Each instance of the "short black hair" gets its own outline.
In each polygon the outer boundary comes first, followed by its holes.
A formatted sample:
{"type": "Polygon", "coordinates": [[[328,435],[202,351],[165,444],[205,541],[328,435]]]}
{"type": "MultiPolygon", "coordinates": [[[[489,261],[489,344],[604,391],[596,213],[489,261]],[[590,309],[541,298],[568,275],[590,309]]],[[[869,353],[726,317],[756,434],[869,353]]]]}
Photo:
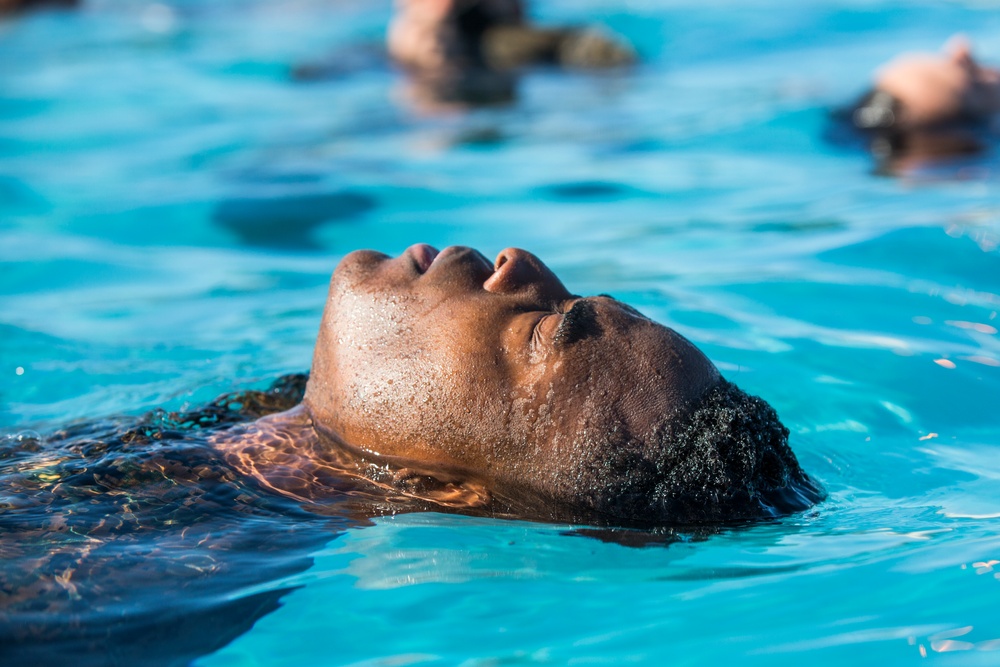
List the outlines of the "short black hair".
{"type": "Polygon", "coordinates": [[[965,111],[930,125],[916,125],[906,122],[905,107],[901,101],[886,91],[876,87],[867,91],[851,104],[831,112],[832,122],[825,132],[826,137],[834,143],[852,145],[861,139],[881,163],[878,172],[891,173],[893,160],[914,152],[924,156],[945,158],[982,153],[991,134],[988,115],[965,111]]]}
{"type": "Polygon", "coordinates": [[[885,132],[899,128],[902,106],[898,99],[888,93],[875,87],[864,94],[849,108],[843,111],[849,115],[850,122],[860,131],[870,131],[885,132]]]}
{"type": "Polygon", "coordinates": [[[722,379],[697,402],[679,416],[664,419],[643,442],[625,433],[586,461],[580,476],[583,505],[605,524],[642,526],[731,524],[773,518],[809,508],[825,496],[819,484],[804,472],[788,444],[788,431],[769,404],[722,379]]]}

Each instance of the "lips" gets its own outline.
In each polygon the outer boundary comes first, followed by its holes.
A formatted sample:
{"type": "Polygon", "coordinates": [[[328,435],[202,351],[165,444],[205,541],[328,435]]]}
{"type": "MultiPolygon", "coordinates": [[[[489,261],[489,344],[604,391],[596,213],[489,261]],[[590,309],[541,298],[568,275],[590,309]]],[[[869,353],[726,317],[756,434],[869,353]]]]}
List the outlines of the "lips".
{"type": "Polygon", "coordinates": [[[420,273],[424,273],[428,270],[435,259],[441,253],[435,248],[426,244],[417,244],[410,247],[407,252],[414,261],[420,273]]]}

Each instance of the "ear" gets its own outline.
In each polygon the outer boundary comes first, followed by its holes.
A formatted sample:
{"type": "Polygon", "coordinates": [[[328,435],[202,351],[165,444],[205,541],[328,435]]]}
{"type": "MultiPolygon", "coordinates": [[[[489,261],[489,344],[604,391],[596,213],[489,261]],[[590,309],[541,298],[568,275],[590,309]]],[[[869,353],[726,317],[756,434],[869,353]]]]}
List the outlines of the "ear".
{"type": "Polygon", "coordinates": [[[468,509],[484,507],[490,503],[492,496],[485,484],[476,480],[463,478],[449,474],[414,470],[409,468],[397,470],[394,476],[394,487],[406,495],[453,509],[468,509]]]}
{"type": "Polygon", "coordinates": [[[966,36],[961,34],[955,34],[945,44],[943,48],[946,57],[953,63],[967,66],[974,65],[974,61],[972,55],[970,42],[966,36]]]}

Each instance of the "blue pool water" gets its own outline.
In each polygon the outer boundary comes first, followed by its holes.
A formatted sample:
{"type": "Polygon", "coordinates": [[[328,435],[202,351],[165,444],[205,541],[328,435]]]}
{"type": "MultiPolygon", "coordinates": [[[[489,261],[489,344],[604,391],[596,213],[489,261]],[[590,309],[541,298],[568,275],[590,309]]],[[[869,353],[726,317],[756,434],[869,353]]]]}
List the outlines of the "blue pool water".
{"type": "MultiPolygon", "coordinates": [[[[414,242],[473,245],[490,255],[511,244],[536,251],[576,293],[610,292],[693,339],[732,380],[776,406],[804,467],[824,484],[829,499],[803,515],[698,541],[637,549],[571,533],[570,527],[432,514],[403,514],[342,532],[310,552],[311,563],[213,594],[230,601],[281,591],[281,604],[225,646],[194,661],[199,667],[305,665],[592,663],[815,665],[1000,665],[1000,316],[1000,186],[993,156],[890,178],[873,175],[873,160],[861,150],[824,141],[828,110],[860,92],[874,67],[899,51],[935,48],[956,31],[968,34],[985,60],[1000,63],[1000,13],[992,2],[538,1],[533,13],[541,22],[602,23],[635,43],[644,63],[629,73],[598,75],[537,71],[522,78],[515,106],[432,117],[407,107],[398,76],[377,53],[390,5],[384,0],[187,1],[164,5],[114,0],[85,1],[79,13],[43,13],[0,23],[0,425],[9,441],[29,429],[43,434],[75,420],[185,408],[307,368],[329,274],[343,253],[365,246],[395,254],[414,242]],[[345,60],[325,81],[295,82],[288,74],[296,64],[345,60]]],[[[137,606],[156,612],[158,598],[138,594],[137,606]]]]}

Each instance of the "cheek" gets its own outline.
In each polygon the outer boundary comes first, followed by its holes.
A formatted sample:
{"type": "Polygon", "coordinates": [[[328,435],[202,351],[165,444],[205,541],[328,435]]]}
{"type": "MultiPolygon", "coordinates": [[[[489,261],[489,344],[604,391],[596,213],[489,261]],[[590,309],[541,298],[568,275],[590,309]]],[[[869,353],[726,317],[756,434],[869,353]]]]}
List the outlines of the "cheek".
{"type": "Polygon", "coordinates": [[[591,390],[589,373],[572,373],[565,363],[557,361],[549,365],[541,364],[520,369],[510,387],[504,436],[509,444],[502,452],[501,466],[505,477],[509,482],[538,484],[541,488],[550,488],[576,456],[577,433],[590,422],[589,415],[594,411],[590,402],[601,401],[598,393],[591,390]]]}

